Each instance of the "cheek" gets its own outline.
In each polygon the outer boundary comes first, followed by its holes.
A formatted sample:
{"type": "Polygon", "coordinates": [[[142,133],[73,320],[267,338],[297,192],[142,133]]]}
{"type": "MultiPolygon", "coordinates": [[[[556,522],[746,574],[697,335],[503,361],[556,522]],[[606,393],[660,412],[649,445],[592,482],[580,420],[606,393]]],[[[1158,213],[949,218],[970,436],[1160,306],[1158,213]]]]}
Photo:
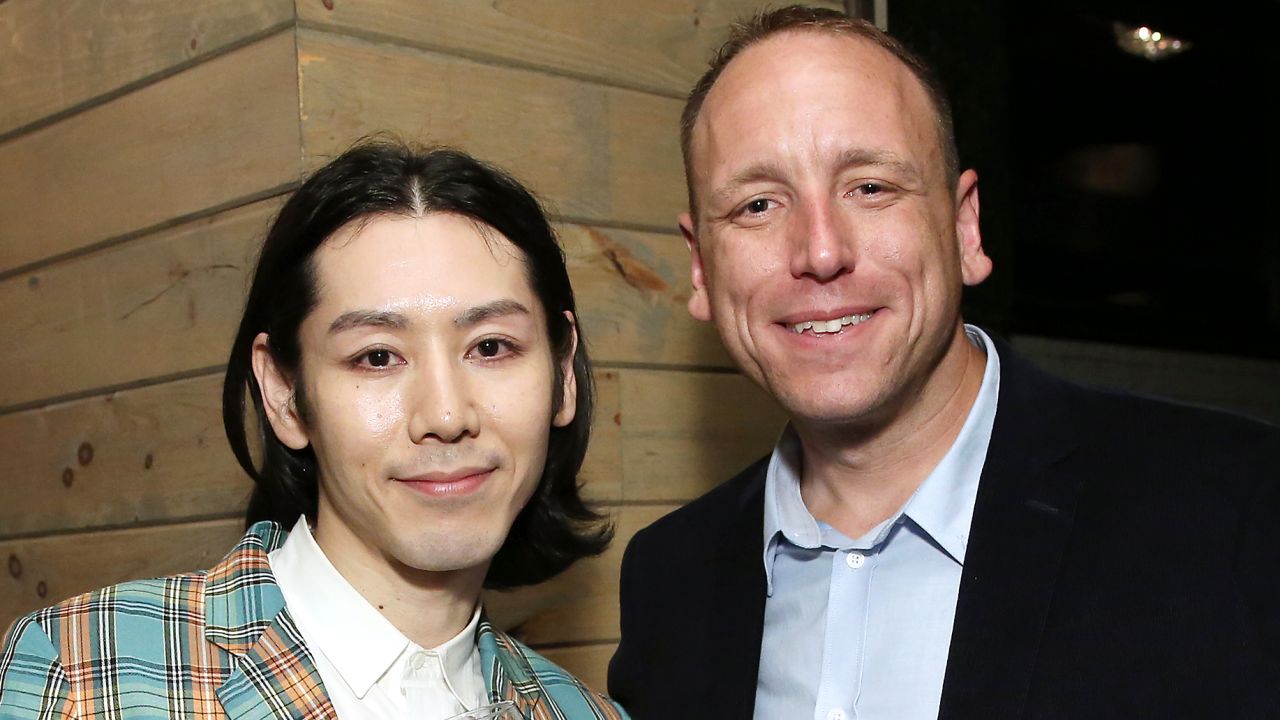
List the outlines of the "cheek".
{"type": "Polygon", "coordinates": [[[507,444],[524,448],[544,442],[551,426],[552,388],[552,370],[550,364],[526,368],[516,376],[501,378],[491,376],[478,378],[475,387],[477,395],[476,407],[482,414],[481,433],[488,429],[500,435],[507,444]]]}
{"type": "Polygon", "coordinates": [[[388,439],[403,423],[406,416],[403,394],[391,383],[362,381],[353,382],[345,380],[326,383],[323,391],[311,389],[313,413],[312,422],[316,430],[332,444],[348,445],[355,438],[376,439],[376,446],[383,447],[388,439]]]}
{"type": "Polygon", "coordinates": [[[363,385],[356,388],[351,406],[351,422],[368,434],[380,437],[386,436],[402,425],[406,416],[405,403],[402,394],[390,388],[377,392],[363,385]]]}
{"type": "Polygon", "coordinates": [[[770,244],[781,241],[763,240],[754,249],[738,245],[723,250],[713,263],[708,266],[708,283],[723,310],[733,311],[763,292],[767,292],[771,283],[783,280],[788,276],[789,271],[780,252],[769,252],[770,244]]]}

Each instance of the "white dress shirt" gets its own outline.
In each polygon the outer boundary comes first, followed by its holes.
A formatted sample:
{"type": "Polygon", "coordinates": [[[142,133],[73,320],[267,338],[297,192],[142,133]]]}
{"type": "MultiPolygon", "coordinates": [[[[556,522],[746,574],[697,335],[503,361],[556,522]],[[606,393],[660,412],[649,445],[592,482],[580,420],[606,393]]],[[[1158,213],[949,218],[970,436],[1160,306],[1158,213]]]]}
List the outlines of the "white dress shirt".
{"type": "Polygon", "coordinates": [[[306,518],[300,518],[282,546],[269,554],[269,562],[285,600],[289,612],[313,656],[317,670],[338,716],[344,720],[443,720],[488,702],[475,638],[480,615],[479,604],[467,626],[453,638],[432,649],[424,649],[406,638],[337,571],[313,539],[306,518]]]}

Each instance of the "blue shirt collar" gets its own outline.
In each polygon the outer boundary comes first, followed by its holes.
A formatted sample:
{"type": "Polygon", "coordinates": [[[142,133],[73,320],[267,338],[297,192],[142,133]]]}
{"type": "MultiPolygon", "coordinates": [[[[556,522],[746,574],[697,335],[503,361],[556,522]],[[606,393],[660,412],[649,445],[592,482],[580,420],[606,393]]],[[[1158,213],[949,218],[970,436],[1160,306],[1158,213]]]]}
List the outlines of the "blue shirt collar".
{"type": "MultiPolygon", "coordinates": [[[[965,331],[971,343],[985,351],[987,360],[978,395],[955,441],[944,457],[898,512],[854,544],[864,546],[877,544],[889,536],[888,530],[901,518],[908,519],[922,529],[937,546],[957,563],[963,565],[978,486],[996,413],[1000,376],[999,359],[993,342],[979,327],[965,324],[965,331]]],[[[788,423],[775,447],[767,469],[764,505],[764,564],[769,596],[773,591],[773,568],[779,542],[786,542],[802,548],[839,547],[831,541],[839,541],[844,536],[816,521],[805,505],[799,488],[803,462],[800,441],[792,426],[788,423]]]]}

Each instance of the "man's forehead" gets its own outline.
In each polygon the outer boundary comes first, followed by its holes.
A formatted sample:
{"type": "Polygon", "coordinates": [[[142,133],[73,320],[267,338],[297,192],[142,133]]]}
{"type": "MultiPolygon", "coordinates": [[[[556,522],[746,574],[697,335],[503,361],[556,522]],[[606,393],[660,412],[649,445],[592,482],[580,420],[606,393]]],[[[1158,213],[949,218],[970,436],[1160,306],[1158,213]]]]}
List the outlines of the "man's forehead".
{"type": "Polygon", "coordinates": [[[532,309],[541,307],[529,277],[527,262],[522,251],[497,231],[470,218],[446,214],[435,214],[421,217],[375,216],[347,224],[320,244],[313,257],[312,265],[317,307],[336,317],[347,312],[384,311],[409,316],[426,313],[456,313],[505,298],[515,299],[521,306],[532,309]]]}
{"type": "MultiPolygon", "coordinates": [[[[751,45],[731,61],[708,94],[690,136],[691,178],[697,185],[726,174],[738,174],[742,170],[726,160],[726,149],[739,162],[755,148],[764,153],[815,140],[802,134],[805,130],[835,130],[841,117],[851,119],[843,128],[844,132],[855,127],[871,135],[899,134],[898,162],[906,162],[919,153],[934,155],[939,140],[935,112],[923,83],[891,52],[866,38],[823,30],[788,30],[751,45]],[[811,122],[811,117],[828,113],[821,123],[811,122]]],[[[834,154],[849,152],[840,142],[854,139],[845,132],[843,137],[823,137],[834,154]]]]}

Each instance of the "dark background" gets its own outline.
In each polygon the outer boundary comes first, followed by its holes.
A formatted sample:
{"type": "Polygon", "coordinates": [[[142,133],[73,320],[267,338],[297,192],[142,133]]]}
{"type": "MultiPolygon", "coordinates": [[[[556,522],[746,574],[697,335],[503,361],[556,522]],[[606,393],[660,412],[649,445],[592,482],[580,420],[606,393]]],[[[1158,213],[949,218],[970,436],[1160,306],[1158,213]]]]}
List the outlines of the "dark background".
{"type": "Polygon", "coordinates": [[[1280,2],[1204,3],[1122,0],[1114,2],[1028,3],[998,0],[958,3],[942,0],[889,3],[889,30],[935,64],[953,101],[962,163],[979,170],[984,238],[997,267],[991,279],[967,297],[967,316],[1003,332],[1280,359],[1280,233],[1271,206],[1280,189],[1280,124],[1276,113],[1280,91],[1280,2]],[[1120,50],[1112,24],[1143,25],[1192,43],[1184,53],[1155,62],[1120,50]]]}

